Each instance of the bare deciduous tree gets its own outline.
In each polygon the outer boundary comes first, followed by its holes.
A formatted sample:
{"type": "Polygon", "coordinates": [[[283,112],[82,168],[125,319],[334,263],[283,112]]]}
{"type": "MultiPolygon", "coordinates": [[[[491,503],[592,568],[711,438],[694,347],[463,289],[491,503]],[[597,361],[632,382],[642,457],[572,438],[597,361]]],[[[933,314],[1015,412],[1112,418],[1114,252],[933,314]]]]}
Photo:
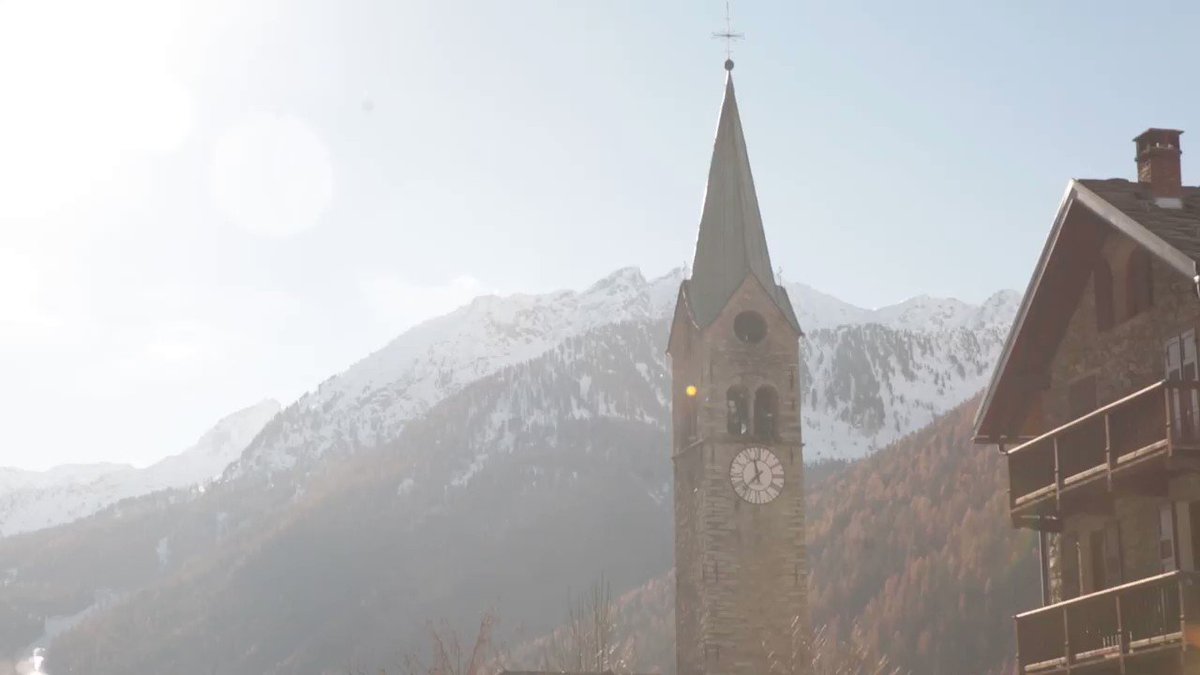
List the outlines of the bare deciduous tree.
{"type": "Polygon", "coordinates": [[[767,661],[770,673],[784,675],[810,675],[810,651],[804,624],[798,615],[792,619],[789,632],[790,641],[786,652],[772,651],[764,641],[762,646],[767,652],[767,661]]]}
{"type": "Polygon", "coordinates": [[[569,596],[567,624],[551,635],[542,655],[543,668],[549,671],[564,672],[629,672],[635,659],[631,640],[623,648],[617,634],[617,613],[613,603],[611,587],[606,579],[602,576],[579,600],[569,596]]]}
{"type": "MultiPolygon", "coordinates": [[[[781,675],[902,675],[902,670],[891,665],[885,656],[874,656],[867,647],[856,629],[852,630],[848,640],[839,640],[835,634],[826,627],[819,629],[809,638],[802,622],[797,616],[792,622],[790,629],[791,641],[787,653],[768,651],[767,658],[770,673],[781,675]]],[[[764,642],[763,649],[769,649],[764,642]]]]}
{"type": "MultiPolygon", "coordinates": [[[[472,644],[466,645],[455,630],[446,625],[436,626],[431,623],[428,627],[430,642],[430,660],[427,664],[420,656],[411,653],[405,656],[400,672],[406,675],[493,675],[502,669],[504,659],[493,643],[493,632],[497,619],[492,612],[484,612],[479,628],[472,644]]],[[[381,670],[379,675],[386,675],[386,671],[381,670]]]]}
{"type": "Polygon", "coordinates": [[[838,640],[825,626],[816,632],[812,640],[812,668],[810,672],[814,675],[902,675],[903,671],[898,667],[892,666],[885,656],[873,656],[856,630],[852,630],[848,640],[838,640]]]}

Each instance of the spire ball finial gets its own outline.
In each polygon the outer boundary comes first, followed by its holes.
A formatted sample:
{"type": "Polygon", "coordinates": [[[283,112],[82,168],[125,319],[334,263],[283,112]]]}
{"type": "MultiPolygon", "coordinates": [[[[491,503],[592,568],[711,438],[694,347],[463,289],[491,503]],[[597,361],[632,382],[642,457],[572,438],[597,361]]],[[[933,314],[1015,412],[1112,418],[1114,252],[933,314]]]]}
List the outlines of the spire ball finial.
{"type": "Polygon", "coordinates": [[[731,59],[727,59],[724,64],[725,70],[731,72],[734,68],[734,61],[731,59]]]}

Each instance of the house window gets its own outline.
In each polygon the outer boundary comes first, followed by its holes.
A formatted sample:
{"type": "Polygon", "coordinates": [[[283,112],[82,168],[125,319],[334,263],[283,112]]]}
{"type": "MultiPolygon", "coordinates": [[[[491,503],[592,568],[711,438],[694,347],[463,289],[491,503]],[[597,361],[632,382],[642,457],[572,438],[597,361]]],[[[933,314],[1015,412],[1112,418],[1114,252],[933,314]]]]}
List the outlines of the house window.
{"type": "Polygon", "coordinates": [[[1178,567],[1178,561],[1175,531],[1174,502],[1168,502],[1160,505],[1159,520],[1159,554],[1162,572],[1168,572],[1175,571],[1178,567]]]}
{"type": "Polygon", "coordinates": [[[734,386],[727,389],[727,432],[734,436],[745,436],[750,433],[749,394],[745,388],[740,386],[734,386]]]}
{"type": "Polygon", "coordinates": [[[777,435],[778,396],[774,388],[764,385],[757,390],[754,401],[754,432],[757,439],[767,441],[775,439],[777,435]]]}
{"type": "Polygon", "coordinates": [[[1097,265],[1093,277],[1093,282],[1095,298],[1097,329],[1101,331],[1111,328],[1114,323],[1114,305],[1112,272],[1106,260],[1101,259],[1097,265]]]}
{"type": "Polygon", "coordinates": [[[1180,335],[1169,338],[1165,344],[1165,359],[1166,379],[1173,381],[1194,381],[1198,379],[1197,366],[1197,350],[1195,330],[1189,330],[1180,335]]]}
{"type": "MultiPolygon", "coordinates": [[[[1200,389],[1183,385],[1178,385],[1169,390],[1170,411],[1171,415],[1170,426],[1177,440],[1192,440],[1200,436],[1200,389]]],[[[1180,335],[1168,339],[1165,344],[1165,376],[1169,382],[1195,382],[1199,379],[1197,369],[1197,347],[1195,331],[1189,330],[1180,335]]]]}
{"type": "Polygon", "coordinates": [[[1125,288],[1126,318],[1132,317],[1151,308],[1153,304],[1153,280],[1151,259],[1147,252],[1139,248],[1131,252],[1126,269],[1125,288]]]}
{"type": "Polygon", "coordinates": [[[1184,568],[1190,571],[1200,569],[1200,530],[1200,501],[1190,501],[1182,511],[1186,514],[1186,526],[1181,522],[1181,537],[1188,537],[1181,542],[1181,554],[1185,550],[1191,554],[1184,562],[1184,568]]]}

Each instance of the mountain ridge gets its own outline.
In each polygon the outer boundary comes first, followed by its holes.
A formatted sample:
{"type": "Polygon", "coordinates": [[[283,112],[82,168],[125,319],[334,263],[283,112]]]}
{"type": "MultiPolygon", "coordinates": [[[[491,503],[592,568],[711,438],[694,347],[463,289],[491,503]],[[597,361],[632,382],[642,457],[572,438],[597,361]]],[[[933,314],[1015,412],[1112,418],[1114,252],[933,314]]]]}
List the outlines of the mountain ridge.
{"type": "MultiPolygon", "coordinates": [[[[180,489],[128,500],[70,525],[0,540],[0,568],[11,607],[0,607],[0,633],[13,635],[0,649],[21,650],[49,633],[41,623],[106,603],[48,644],[50,672],[208,672],[214,648],[228,658],[226,673],[316,672],[344,654],[337,645],[356,644],[355,658],[380,659],[386,650],[418,638],[422,621],[443,616],[461,622],[499,592],[508,616],[535,629],[548,627],[545,589],[580,588],[605,569],[619,591],[643,582],[669,565],[671,510],[665,310],[667,290],[626,271],[601,281],[587,297],[554,298],[549,313],[570,311],[569,330],[548,324],[537,299],[481,301],[464,315],[483,318],[489,337],[504,347],[497,359],[487,360],[488,345],[449,363],[430,351],[428,337],[392,362],[403,376],[419,360],[418,375],[381,394],[379,382],[324,382],[330,396],[301,398],[270,420],[232,468],[205,491],[180,489]],[[383,424],[410,380],[434,388],[441,397],[390,433],[383,424]],[[300,450],[290,462],[254,462],[281,448],[300,450]],[[356,433],[362,427],[375,434],[378,444],[356,433]]],[[[949,319],[931,332],[867,323],[809,330],[801,369],[808,458],[861,454],[924,425],[944,406],[968,397],[987,374],[1005,334],[998,327],[972,331],[949,319]]],[[[466,340],[478,334],[449,324],[435,328],[466,340]]],[[[385,349],[373,359],[398,357],[385,349]]],[[[382,370],[366,367],[380,381],[382,370]]]]}
{"type": "MultiPolygon", "coordinates": [[[[404,424],[468,383],[545,353],[565,340],[602,325],[641,320],[666,321],[669,317],[686,271],[682,267],[648,280],[638,268],[625,266],[580,291],[561,290],[543,294],[484,295],[447,314],[416,325],[298,399],[280,422],[280,426],[252,443],[238,463],[230,468],[228,478],[286,469],[329,452],[350,452],[394,439],[404,424]]],[[[1020,299],[1014,291],[999,291],[977,306],[957,300],[925,296],[877,310],[858,308],[800,283],[787,283],[787,289],[809,339],[804,344],[818,360],[809,369],[820,372],[839,338],[819,342],[815,333],[847,327],[870,331],[870,326],[920,336],[922,354],[933,352],[939,342],[962,346],[965,335],[979,333],[978,344],[963,346],[970,353],[953,356],[938,369],[965,367],[973,379],[954,399],[925,406],[930,412],[945,408],[982,386],[981,363],[990,368],[1020,299]]],[[[817,435],[848,449],[835,456],[859,456],[892,440],[895,432],[915,429],[913,420],[898,421],[888,433],[859,433],[852,415],[843,410],[817,435]]],[[[826,394],[848,393],[830,389],[826,394]]]]}
{"type": "MultiPolygon", "coordinates": [[[[410,328],[307,393],[265,422],[239,453],[221,455],[217,461],[190,467],[170,456],[143,470],[121,465],[64,466],[41,474],[0,469],[0,537],[60,524],[94,512],[122,498],[165,487],[199,486],[218,473],[223,480],[270,475],[298,464],[311,464],[326,452],[351,453],[388,442],[433,405],[472,382],[513,365],[529,361],[596,327],[628,321],[667,322],[686,271],[682,267],[648,280],[637,267],[623,267],[579,291],[563,290],[537,294],[483,295],[450,312],[410,328]]],[[[983,384],[1020,298],[1014,291],[998,291],[978,306],[951,298],[920,296],[876,310],[858,307],[802,283],[786,282],[787,289],[807,336],[802,345],[806,369],[814,385],[806,395],[805,431],[814,459],[861,457],[920,426],[983,384]]]]}
{"type": "Polygon", "coordinates": [[[30,472],[12,469],[0,469],[0,538],[65,524],[88,516],[124,499],[136,497],[167,489],[198,486],[215,479],[232,463],[259,432],[282,409],[277,401],[267,399],[224,416],[187,449],[166,457],[144,468],[118,464],[67,465],[42,472],[30,472]]]}

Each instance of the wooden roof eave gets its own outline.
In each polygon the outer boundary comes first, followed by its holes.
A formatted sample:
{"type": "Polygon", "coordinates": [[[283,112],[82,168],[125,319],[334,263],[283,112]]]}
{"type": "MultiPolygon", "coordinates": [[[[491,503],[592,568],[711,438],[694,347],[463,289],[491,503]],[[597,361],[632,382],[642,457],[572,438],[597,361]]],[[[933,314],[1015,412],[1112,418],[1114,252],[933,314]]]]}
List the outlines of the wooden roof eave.
{"type": "Polygon", "coordinates": [[[983,435],[980,430],[992,406],[999,385],[1006,375],[1016,338],[1023,331],[1027,317],[1070,209],[1076,201],[1177,271],[1200,285],[1200,270],[1195,260],[1180,251],[1073,178],[1069,183],[1061,201],[1052,228],[1004,345],[999,359],[974,420],[974,439],[976,443],[991,443],[1002,442],[1010,439],[998,434],[983,435]]]}

